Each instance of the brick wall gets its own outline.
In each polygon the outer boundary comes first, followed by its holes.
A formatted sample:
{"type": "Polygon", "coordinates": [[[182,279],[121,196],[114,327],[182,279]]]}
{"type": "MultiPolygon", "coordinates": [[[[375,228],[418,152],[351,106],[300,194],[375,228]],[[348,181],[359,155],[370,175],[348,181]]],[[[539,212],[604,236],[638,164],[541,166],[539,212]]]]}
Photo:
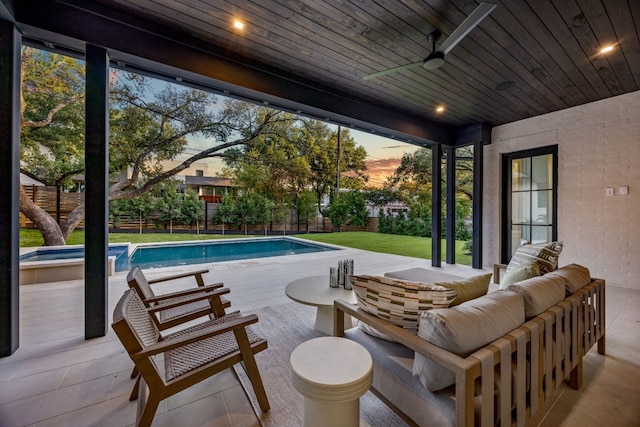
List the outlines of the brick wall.
{"type": "Polygon", "coordinates": [[[501,154],[554,144],[558,144],[559,165],[558,188],[558,238],[565,242],[560,264],[578,263],[589,268],[593,277],[604,278],[609,284],[640,289],[640,91],[627,94],[496,127],[492,132],[492,144],[485,147],[483,251],[485,267],[499,261],[500,224],[501,154]],[[629,186],[629,194],[625,196],[618,193],[621,186],[629,186]],[[606,187],[614,188],[615,196],[606,196],[606,187]]]}

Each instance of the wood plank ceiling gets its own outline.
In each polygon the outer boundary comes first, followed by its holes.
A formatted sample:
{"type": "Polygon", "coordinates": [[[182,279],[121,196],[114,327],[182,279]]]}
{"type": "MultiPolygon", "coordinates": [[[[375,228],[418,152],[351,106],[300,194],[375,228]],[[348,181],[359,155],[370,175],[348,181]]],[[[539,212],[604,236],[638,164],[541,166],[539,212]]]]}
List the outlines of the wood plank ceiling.
{"type": "Polygon", "coordinates": [[[473,0],[225,0],[102,0],[109,6],[117,5],[132,13],[185,31],[212,44],[292,74],[323,83],[347,93],[456,127],[487,123],[494,126],[637,90],[640,86],[640,0],[513,0],[495,1],[497,8],[448,54],[444,66],[430,72],[420,67],[367,81],[361,79],[364,75],[423,59],[431,50],[426,36],[436,28],[443,33],[442,42],[478,5],[473,0]],[[230,25],[235,18],[247,23],[244,31],[234,31],[230,25]],[[604,45],[615,45],[613,51],[606,55],[598,52],[604,45]],[[445,105],[446,112],[438,115],[434,110],[437,105],[445,105]]]}
{"type": "MultiPolygon", "coordinates": [[[[445,65],[432,71],[419,67],[364,81],[363,76],[386,69],[422,60],[432,51],[426,36],[437,28],[443,35],[439,44],[478,6],[478,1],[467,0],[98,0],[86,4],[77,0],[55,0],[60,4],[69,4],[76,8],[101,6],[100,16],[132,26],[148,22],[156,32],[164,27],[168,34],[182,34],[203,42],[219,55],[289,81],[299,78],[301,82],[311,82],[342,96],[347,95],[387,110],[415,117],[445,129],[461,129],[481,123],[494,126],[634,91],[640,89],[640,0],[492,0],[498,7],[445,56],[445,65]],[[247,24],[241,32],[231,25],[235,18],[247,24]],[[609,54],[599,54],[600,48],[607,45],[615,46],[609,54]],[[445,106],[444,114],[434,112],[437,105],[445,106]],[[132,19],[124,23],[122,16],[132,19]]],[[[1,0],[17,9],[23,7],[26,21],[47,1],[25,0],[1,0]]],[[[64,15],[49,19],[62,20],[64,15]]],[[[67,24],[53,23],[60,28],[67,24]]]]}

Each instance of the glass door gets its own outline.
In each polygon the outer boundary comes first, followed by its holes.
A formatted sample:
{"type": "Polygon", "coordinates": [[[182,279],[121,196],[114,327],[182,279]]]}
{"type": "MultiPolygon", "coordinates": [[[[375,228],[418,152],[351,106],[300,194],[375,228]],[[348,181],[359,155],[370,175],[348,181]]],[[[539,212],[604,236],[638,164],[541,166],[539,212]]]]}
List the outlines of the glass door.
{"type": "Polygon", "coordinates": [[[503,205],[502,262],[508,262],[517,248],[525,243],[543,243],[557,240],[557,145],[533,150],[511,153],[503,155],[503,205]]]}

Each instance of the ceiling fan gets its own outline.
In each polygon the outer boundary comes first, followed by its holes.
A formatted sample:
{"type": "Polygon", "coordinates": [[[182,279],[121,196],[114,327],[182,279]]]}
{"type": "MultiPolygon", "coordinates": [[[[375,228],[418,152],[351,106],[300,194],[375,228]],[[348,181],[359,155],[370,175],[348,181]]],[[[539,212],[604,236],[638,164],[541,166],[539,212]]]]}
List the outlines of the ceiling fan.
{"type": "Polygon", "coordinates": [[[482,2],[451,34],[441,45],[436,51],[436,43],[441,36],[440,30],[435,30],[428,35],[427,39],[432,45],[432,51],[424,60],[392,68],[364,76],[363,80],[369,80],[397,72],[403,70],[421,66],[425,69],[430,70],[438,68],[444,64],[445,55],[451,50],[497,6],[492,3],[482,2]]]}

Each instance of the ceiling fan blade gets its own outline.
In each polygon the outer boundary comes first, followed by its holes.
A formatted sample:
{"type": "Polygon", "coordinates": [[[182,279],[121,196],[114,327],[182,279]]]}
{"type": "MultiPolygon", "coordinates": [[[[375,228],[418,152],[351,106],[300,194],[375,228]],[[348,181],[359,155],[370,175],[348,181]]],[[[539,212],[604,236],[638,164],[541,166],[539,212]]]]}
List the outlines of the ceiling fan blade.
{"type": "Polygon", "coordinates": [[[450,51],[474,28],[490,13],[491,13],[496,6],[496,4],[484,2],[479,4],[477,8],[459,25],[441,45],[438,51],[439,51],[446,55],[450,51]]]}
{"type": "Polygon", "coordinates": [[[420,62],[416,62],[392,68],[371,74],[363,76],[363,80],[370,80],[379,77],[394,73],[403,70],[413,68],[418,66],[422,66],[423,61],[418,61],[420,62]]]}

